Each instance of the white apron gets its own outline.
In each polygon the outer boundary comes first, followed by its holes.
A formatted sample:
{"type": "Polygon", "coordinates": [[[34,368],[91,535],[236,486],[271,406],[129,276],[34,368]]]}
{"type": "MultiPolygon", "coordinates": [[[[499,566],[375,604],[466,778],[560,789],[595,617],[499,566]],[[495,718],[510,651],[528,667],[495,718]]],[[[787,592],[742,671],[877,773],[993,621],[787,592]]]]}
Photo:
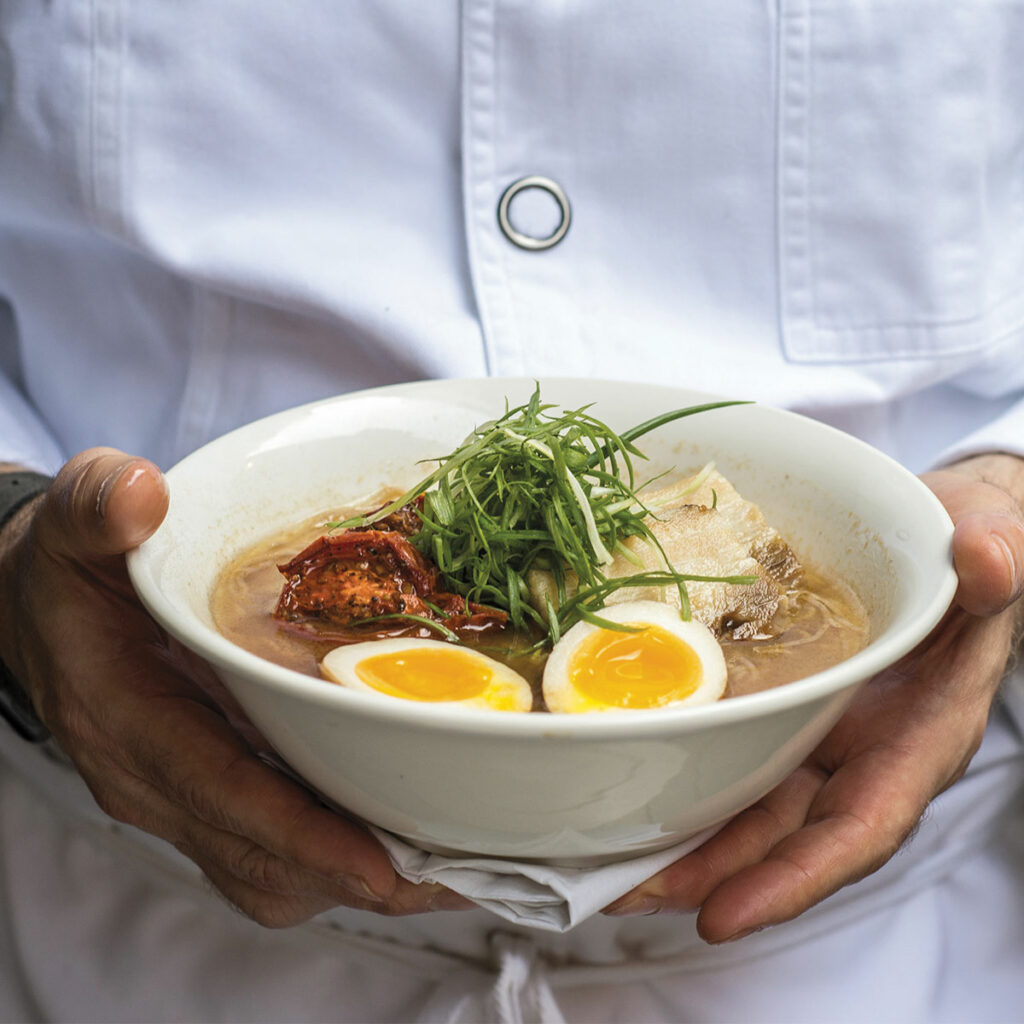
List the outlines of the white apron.
{"type": "Polygon", "coordinates": [[[591,919],[565,935],[528,931],[479,910],[394,919],[341,909],[284,932],[268,932],[229,909],[204,886],[196,868],[162,843],[103,819],[72,771],[5,736],[4,751],[23,775],[0,769],[0,879],[5,895],[8,949],[0,942],[0,1020],[137,1021],[607,1021],[1005,1022],[1020,1019],[1024,938],[1024,800],[1007,807],[1024,780],[1020,734],[999,715],[967,777],[936,801],[914,839],[882,870],[792,921],[722,948],[709,948],[696,937],[692,915],[591,919]]]}

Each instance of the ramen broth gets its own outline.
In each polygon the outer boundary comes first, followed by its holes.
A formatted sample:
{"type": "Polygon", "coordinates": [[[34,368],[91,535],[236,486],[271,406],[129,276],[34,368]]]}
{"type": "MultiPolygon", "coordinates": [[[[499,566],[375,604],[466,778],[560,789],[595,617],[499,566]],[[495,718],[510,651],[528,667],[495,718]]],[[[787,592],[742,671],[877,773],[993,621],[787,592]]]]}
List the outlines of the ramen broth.
{"type": "MultiPolygon", "coordinates": [[[[860,601],[848,585],[805,565],[797,580],[783,596],[773,620],[771,638],[734,640],[728,636],[719,638],[729,671],[725,698],[773,688],[806,677],[842,661],[864,647],[869,639],[868,617],[860,601]]],[[[212,595],[211,610],[218,630],[238,646],[284,667],[320,678],[319,661],[338,644],[286,628],[272,614],[285,580],[277,567],[325,532],[325,524],[336,517],[322,515],[243,552],[221,573],[212,595]]],[[[533,686],[535,710],[543,710],[539,687],[545,656],[521,652],[533,640],[532,636],[508,641],[492,635],[481,640],[480,648],[520,672],[533,686]]]]}

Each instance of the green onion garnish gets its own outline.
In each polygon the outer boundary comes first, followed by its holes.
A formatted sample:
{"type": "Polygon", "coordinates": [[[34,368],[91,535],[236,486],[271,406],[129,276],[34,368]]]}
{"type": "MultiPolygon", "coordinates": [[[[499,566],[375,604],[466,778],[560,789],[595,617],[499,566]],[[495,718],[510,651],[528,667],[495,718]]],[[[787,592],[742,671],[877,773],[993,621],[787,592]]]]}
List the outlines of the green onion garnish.
{"type": "Polygon", "coordinates": [[[648,511],[638,493],[650,480],[638,485],[633,459],[647,458],[632,442],[659,426],[696,413],[742,403],[728,400],[666,412],[619,434],[588,412],[590,406],[557,412],[554,405],[542,403],[538,387],[528,402],[479,427],[452,453],[438,460],[437,468],[403,495],[371,515],[356,517],[331,526],[366,528],[422,495],[421,529],[409,539],[419,551],[438,565],[446,588],[472,601],[505,610],[515,628],[537,628],[545,635],[541,643],[551,643],[580,619],[601,621],[598,611],[609,594],[624,586],[674,585],[679,590],[682,618],[690,617],[685,585],[688,580],[751,583],[752,577],[693,577],[669,568],[608,579],[604,570],[628,537],[643,536],[665,556],[645,520],[648,511]],[[542,615],[529,602],[528,572],[534,567],[552,571],[559,595],[558,609],[549,605],[542,615]],[[570,569],[578,579],[578,591],[566,600],[565,575],[570,569]]]}

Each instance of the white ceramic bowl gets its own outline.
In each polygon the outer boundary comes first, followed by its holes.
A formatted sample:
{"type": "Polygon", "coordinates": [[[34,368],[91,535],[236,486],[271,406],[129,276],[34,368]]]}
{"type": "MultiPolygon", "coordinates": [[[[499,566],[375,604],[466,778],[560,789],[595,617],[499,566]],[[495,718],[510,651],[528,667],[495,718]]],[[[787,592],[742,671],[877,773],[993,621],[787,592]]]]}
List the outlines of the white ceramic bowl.
{"type": "MultiPolygon", "coordinates": [[[[477,424],[530,397],[533,380],[486,379],[416,383],[358,393],[298,408],[248,425],[201,448],[170,471],[170,512],[157,534],[129,556],[130,575],[145,606],[168,631],[212,664],[251,718],[295,771],[334,802],[428,850],[505,856],[580,865],[622,859],[666,847],[738,812],[765,794],[801,762],[837,720],[861,683],[912,649],[940,619],[956,588],[950,557],[951,523],[936,499],[912,474],[862,442],[803,417],[759,405],[736,406],[686,418],[646,436],[640,444],[655,462],[689,469],[710,459],[812,564],[832,567],[856,589],[869,608],[872,640],[851,659],[796,683],[703,707],[579,715],[519,714],[443,708],[351,691],[277,666],[235,646],[214,629],[209,608],[210,591],[221,568],[247,546],[327,508],[367,496],[383,484],[412,485],[424,472],[414,461],[446,454],[477,424]]],[[[585,380],[541,380],[542,399],[570,408],[594,402],[594,413],[622,429],[663,411],[716,397],[670,388],[585,380]]]]}

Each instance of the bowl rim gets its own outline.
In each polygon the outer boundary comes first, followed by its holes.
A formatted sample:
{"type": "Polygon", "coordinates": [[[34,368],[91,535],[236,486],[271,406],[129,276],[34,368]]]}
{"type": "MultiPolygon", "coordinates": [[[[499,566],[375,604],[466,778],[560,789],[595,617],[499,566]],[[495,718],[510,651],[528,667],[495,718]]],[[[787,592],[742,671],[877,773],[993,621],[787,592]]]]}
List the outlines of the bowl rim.
{"type": "MultiPolygon", "coordinates": [[[[806,677],[770,689],[694,707],[602,711],[581,716],[525,712],[496,712],[442,703],[421,703],[353,690],[280,666],[240,647],[192,615],[183,616],[157,584],[151,565],[159,540],[159,527],[154,536],[126,555],[129,577],[143,606],[169,634],[219,669],[245,677],[269,689],[366,718],[385,719],[431,731],[484,734],[496,738],[504,736],[587,740],[628,739],[681,733],[778,712],[835,695],[872,677],[911,651],[941,620],[951,603],[958,583],[951,556],[939,570],[938,583],[920,609],[896,634],[880,637],[844,661],[806,677]]],[[[315,409],[371,398],[422,398],[433,392],[479,385],[482,379],[511,388],[538,382],[542,386],[644,387],[695,402],[727,399],[719,394],[645,382],[623,382],[600,378],[519,376],[482,378],[440,378],[363,389],[302,404],[257,419],[216,437],[180,460],[166,474],[173,494],[174,480],[198,463],[237,443],[248,434],[276,429],[315,409]]],[[[938,499],[909,469],[859,438],[800,413],[758,402],[752,404],[763,414],[793,419],[844,444],[865,451],[903,477],[935,519],[930,525],[944,535],[951,551],[952,523],[938,499]]]]}

